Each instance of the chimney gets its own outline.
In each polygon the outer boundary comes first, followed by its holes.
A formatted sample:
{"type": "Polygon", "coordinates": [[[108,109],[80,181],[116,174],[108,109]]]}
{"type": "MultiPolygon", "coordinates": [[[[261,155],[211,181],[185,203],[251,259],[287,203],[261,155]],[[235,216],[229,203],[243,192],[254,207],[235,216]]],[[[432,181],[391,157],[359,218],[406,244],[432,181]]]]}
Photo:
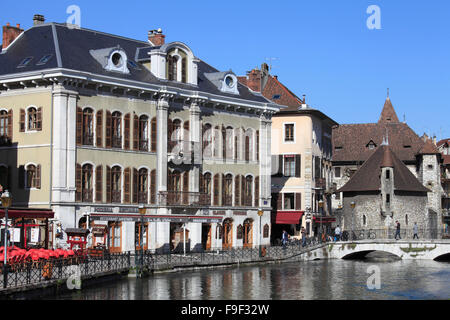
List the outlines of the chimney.
{"type": "Polygon", "coordinates": [[[148,32],[148,40],[155,46],[161,46],[165,44],[165,36],[162,32],[162,29],[160,28],[157,30],[152,30],[148,32]]]}
{"type": "Polygon", "coordinates": [[[19,25],[18,23],[16,27],[10,26],[10,23],[7,23],[7,25],[3,27],[3,36],[2,49],[4,49],[8,47],[24,30],[20,28],[20,23],[19,25]]]}
{"type": "Polygon", "coordinates": [[[247,86],[252,90],[256,92],[261,92],[261,71],[258,69],[256,68],[251,71],[247,73],[248,80],[247,81],[247,86]]]}
{"type": "Polygon", "coordinates": [[[34,26],[42,24],[45,22],[45,19],[43,15],[35,14],[33,18],[33,24],[34,26]]]}

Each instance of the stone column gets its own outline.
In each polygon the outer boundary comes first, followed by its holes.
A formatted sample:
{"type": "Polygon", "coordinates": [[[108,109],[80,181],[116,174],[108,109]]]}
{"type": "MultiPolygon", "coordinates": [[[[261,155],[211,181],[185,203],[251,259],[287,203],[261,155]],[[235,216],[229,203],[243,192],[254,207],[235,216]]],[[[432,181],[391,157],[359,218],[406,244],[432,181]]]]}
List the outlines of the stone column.
{"type": "Polygon", "coordinates": [[[202,139],[201,135],[202,131],[200,117],[201,111],[198,103],[195,99],[191,104],[190,111],[190,141],[194,144],[192,145],[193,151],[193,156],[191,159],[192,169],[190,173],[190,192],[199,192],[199,179],[201,164],[202,154],[201,145],[202,139]]]}
{"type": "Polygon", "coordinates": [[[157,107],[157,169],[157,193],[167,191],[167,165],[168,161],[167,150],[168,139],[167,134],[168,113],[169,105],[167,97],[163,96],[158,102],[157,107]]]}
{"type": "Polygon", "coordinates": [[[271,167],[272,163],[271,154],[271,130],[272,128],[271,115],[267,113],[263,113],[260,118],[260,206],[263,208],[270,208],[271,204],[271,167]]]}

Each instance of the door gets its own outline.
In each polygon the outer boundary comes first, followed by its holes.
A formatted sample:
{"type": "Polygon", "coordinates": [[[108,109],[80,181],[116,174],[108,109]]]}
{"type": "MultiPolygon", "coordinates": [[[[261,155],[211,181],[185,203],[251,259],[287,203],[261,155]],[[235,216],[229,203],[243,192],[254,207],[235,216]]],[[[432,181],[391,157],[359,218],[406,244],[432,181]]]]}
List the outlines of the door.
{"type": "Polygon", "coordinates": [[[211,239],[212,235],[212,231],[211,224],[203,224],[202,227],[202,246],[204,250],[210,250],[212,241],[211,239]]]}
{"type": "Polygon", "coordinates": [[[223,226],[223,249],[231,249],[233,245],[232,230],[233,224],[231,220],[229,219],[228,219],[224,221],[223,226]]]}

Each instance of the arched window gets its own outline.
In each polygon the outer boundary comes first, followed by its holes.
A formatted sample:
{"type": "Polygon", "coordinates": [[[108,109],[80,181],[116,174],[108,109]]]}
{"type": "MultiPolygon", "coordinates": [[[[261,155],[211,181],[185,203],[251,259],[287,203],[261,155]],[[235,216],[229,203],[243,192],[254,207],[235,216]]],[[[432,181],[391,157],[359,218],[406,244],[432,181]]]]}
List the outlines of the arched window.
{"type": "Polygon", "coordinates": [[[238,224],[236,237],[238,240],[243,239],[243,226],[241,225],[239,225],[238,224]]]}
{"type": "Polygon", "coordinates": [[[36,166],[31,164],[26,167],[26,186],[27,188],[31,188],[40,189],[41,185],[40,180],[41,179],[40,174],[40,165],[36,166]]]}
{"type": "Polygon", "coordinates": [[[251,219],[247,219],[244,221],[243,238],[243,243],[244,247],[252,247],[253,239],[253,220],[251,219]]]}
{"type": "Polygon", "coordinates": [[[139,118],[139,150],[142,151],[148,151],[149,147],[148,146],[148,133],[149,135],[148,128],[148,117],[144,115],[139,118]]]}
{"type": "Polygon", "coordinates": [[[230,174],[229,174],[225,176],[224,183],[224,191],[223,189],[224,197],[224,201],[223,205],[226,206],[232,206],[233,188],[233,176],[230,174]]]}
{"type": "Polygon", "coordinates": [[[112,168],[111,173],[111,197],[112,203],[121,203],[121,189],[122,191],[121,168],[118,166],[116,166],[112,168]]]}
{"type": "Polygon", "coordinates": [[[82,127],[83,141],[83,145],[86,145],[93,146],[94,136],[94,132],[93,125],[94,127],[93,120],[93,110],[89,108],[87,108],[83,110],[83,122],[82,127]]]}
{"type": "Polygon", "coordinates": [[[170,81],[177,81],[177,66],[178,58],[175,56],[168,55],[167,59],[168,65],[168,75],[167,79],[170,81]]]}
{"type": "Polygon", "coordinates": [[[253,188],[252,190],[253,184],[253,177],[251,176],[247,176],[245,180],[245,189],[244,187],[245,196],[244,194],[245,204],[247,206],[252,206],[252,194],[253,188]]]}
{"type": "Polygon", "coordinates": [[[90,164],[85,164],[82,168],[82,201],[85,202],[92,202],[93,200],[93,166],[90,164]]]}
{"type": "Polygon", "coordinates": [[[144,168],[143,168],[139,170],[138,175],[138,203],[148,203],[148,170],[144,168]]]}
{"type": "Polygon", "coordinates": [[[263,238],[269,238],[269,236],[270,228],[268,224],[266,224],[265,226],[264,224],[263,233],[263,238]]]}
{"type": "Polygon", "coordinates": [[[202,203],[205,205],[211,205],[211,180],[212,178],[210,173],[205,173],[204,175],[200,177],[200,192],[202,195],[202,203]]]}
{"type": "Polygon", "coordinates": [[[203,154],[205,158],[211,158],[212,156],[212,146],[213,148],[212,141],[212,127],[210,124],[207,124],[203,125],[203,134],[202,132],[203,140],[203,154]]]}
{"type": "Polygon", "coordinates": [[[112,147],[115,148],[122,148],[122,130],[121,126],[122,116],[120,112],[114,112],[112,115],[112,147]]]}
{"type": "Polygon", "coordinates": [[[28,130],[37,130],[38,128],[37,113],[37,109],[33,107],[30,107],[28,110],[28,130]]]}
{"type": "Polygon", "coordinates": [[[232,231],[233,226],[233,222],[231,219],[227,219],[223,222],[222,243],[223,249],[231,249],[233,244],[232,231]]]}
{"type": "Polygon", "coordinates": [[[245,146],[244,151],[245,157],[245,161],[249,162],[252,157],[251,158],[252,136],[252,129],[249,129],[245,131],[245,146]]]}
{"type": "Polygon", "coordinates": [[[8,125],[9,121],[8,117],[8,113],[6,110],[2,110],[1,112],[0,110],[0,135],[1,137],[5,137],[8,136],[8,125]]]}
{"type": "Polygon", "coordinates": [[[151,121],[151,152],[157,152],[157,120],[155,116],[151,121]]]}

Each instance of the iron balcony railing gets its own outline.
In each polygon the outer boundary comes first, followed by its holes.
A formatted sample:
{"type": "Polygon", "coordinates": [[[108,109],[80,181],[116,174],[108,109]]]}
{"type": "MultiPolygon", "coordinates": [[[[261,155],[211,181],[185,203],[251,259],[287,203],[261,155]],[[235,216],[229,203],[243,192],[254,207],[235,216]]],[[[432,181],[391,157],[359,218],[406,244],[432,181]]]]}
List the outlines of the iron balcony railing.
{"type": "Polygon", "coordinates": [[[149,145],[148,140],[140,140],[139,143],[139,150],[142,151],[148,151],[149,147],[149,145]]]}
{"type": "Polygon", "coordinates": [[[121,191],[111,191],[111,199],[112,203],[121,203],[121,191]]]}
{"type": "Polygon", "coordinates": [[[210,205],[210,195],[206,194],[207,193],[191,192],[166,191],[168,192],[162,192],[158,193],[160,205],[167,206],[182,206],[186,205],[193,206],[205,206],[210,205]],[[209,202],[207,201],[209,197],[209,202]]]}
{"type": "Polygon", "coordinates": [[[122,138],[119,136],[113,136],[112,139],[112,147],[115,148],[122,148],[122,138]]]}
{"type": "Polygon", "coordinates": [[[232,204],[233,196],[231,195],[224,195],[223,198],[223,206],[232,206],[232,204]]]}
{"type": "MultiPolygon", "coordinates": [[[[416,237],[415,236],[414,228],[401,228],[398,237],[396,227],[389,227],[391,228],[377,229],[356,229],[352,231],[351,229],[347,229],[343,231],[340,237],[340,240],[345,241],[379,240],[395,240],[397,235],[397,240],[398,239],[407,240],[414,240],[416,237]]],[[[417,238],[421,240],[435,240],[447,238],[449,235],[449,230],[442,228],[425,228],[417,227],[417,238]]],[[[335,235],[334,232],[326,235],[334,239],[335,235]]]]}
{"type": "Polygon", "coordinates": [[[147,192],[139,192],[138,195],[138,203],[148,203],[148,196],[147,192]]]}

